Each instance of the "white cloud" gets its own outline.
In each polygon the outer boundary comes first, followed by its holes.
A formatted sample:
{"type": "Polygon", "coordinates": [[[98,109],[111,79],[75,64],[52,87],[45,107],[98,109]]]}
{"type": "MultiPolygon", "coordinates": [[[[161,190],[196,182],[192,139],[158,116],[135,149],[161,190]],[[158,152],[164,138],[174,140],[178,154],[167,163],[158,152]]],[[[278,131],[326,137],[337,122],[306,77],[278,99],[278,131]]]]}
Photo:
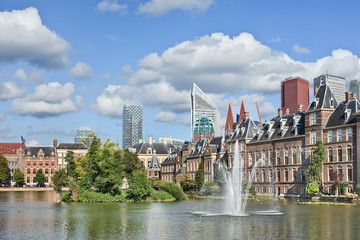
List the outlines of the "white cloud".
{"type": "Polygon", "coordinates": [[[18,60],[24,60],[34,65],[46,68],[64,68],[68,63],[67,54],[70,48],[70,44],[68,43],[53,31],[49,30],[42,22],[37,9],[32,7],[30,7],[23,10],[14,10],[10,12],[5,11],[0,13],[0,31],[7,34],[0,34],[0,62],[12,62],[18,60]]]}
{"type": "Polygon", "coordinates": [[[29,82],[42,83],[43,81],[43,77],[41,73],[42,72],[36,71],[31,72],[30,77],[28,77],[28,75],[25,71],[24,69],[20,68],[15,72],[14,77],[16,78],[23,82],[29,82]]]}
{"type": "Polygon", "coordinates": [[[24,69],[21,68],[17,70],[14,76],[16,78],[20,80],[25,82],[27,79],[27,75],[24,69]]]}
{"type": "Polygon", "coordinates": [[[155,121],[162,122],[170,122],[174,121],[177,117],[177,115],[173,113],[169,112],[159,112],[154,118],[155,121]]]}
{"type": "Polygon", "coordinates": [[[279,91],[281,81],[291,76],[300,76],[310,81],[315,77],[325,72],[345,77],[349,80],[359,78],[360,74],[359,58],[349,51],[341,49],[334,50],[331,55],[312,62],[306,62],[296,61],[283,52],[276,51],[261,43],[247,32],[231,38],[223,33],[214,33],[209,36],[203,36],[192,41],[185,41],[167,49],[162,54],[152,53],[139,60],[139,69],[136,73],[129,71],[130,67],[126,66],[129,84],[137,86],[164,82],[178,91],[187,90],[191,88],[193,82],[197,83],[206,93],[220,93],[237,94],[241,91],[253,91],[265,93],[275,93],[279,91]]]}
{"type": "Polygon", "coordinates": [[[11,111],[20,115],[27,115],[41,118],[51,116],[57,116],[65,113],[78,111],[83,105],[82,102],[82,98],[79,96],[75,96],[75,100],[71,100],[74,94],[74,84],[70,83],[67,83],[63,85],[57,82],[50,82],[48,85],[44,84],[40,85],[35,88],[35,92],[26,97],[22,98],[15,99],[12,103],[12,109],[11,111]]]}
{"type": "Polygon", "coordinates": [[[128,8],[127,4],[118,4],[118,1],[116,0],[102,0],[97,6],[97,10],[98,10],[103,13],[108,12],[116,13],[117,12],[123,15],[127,14],[127,10],[128,8]]]}
{"type": "Polygon", "coordinates": [[[106,73],[105,75],[104,73],[102,77],[104,81],[109,81],[111,77],[111,74],[110,73],[106,73]]]}
{"type": "Polygon", "coordinates": [[[82,62],[77,62],[74,67],[70,69],[69,74],[71,76],[75,78],[80,79],[91,78],[93,74],[91,67],[87,64],[82,62]]]}
{"type": "Polygon", "coordinates": [[[19,97],[25,94],[26,92],[26,90],[18,86],[13,82],[7,81],[9,82],[0,83],[0,100],[5,100],[19,97]]]}
{"type": "Polygon", "coordinates": [[[0,132],[4,132],[9,131],[9,128],[8,127],[4,125],[0,125],[0,132]]]}
{"type": "Polygon", "coordinates": [[[107,37],[108,39],[114,42],[116,42],[120,40],[120,37],[115,35],[108,34],[107,37]]]}
{"type": "Polygon", "coordinates": [[[295,44],[292,49],[294,52],[301,54],[306,54],[310,53],[310,50],[308,48],[302,47],[301,47],[297,44],[295,44]]]}
{"type": "Polygon", "coordinates": [[[202,12],[208,9],[215,2],[212,0],[151,0],[143,4],[141,4],[138,9],[138,13],[142,14],[146,14],[155,16],[159,16],[164,15],[173,10],[178,9],[185,11],[198,12],[202,12]]]}
{"type": "Polygon", "coordinates": [[[27,144],[27,145],[32,146],[38,146],[40,143],[36,140],[30,140],[27,144]]]}
{"type": "Polygon", "coordinates": [[[89,109],[93,111],[98,112],[100,115],[112,117],[121,117],[123,113],[123,105],[128,104],[134,104],[138,103],[139,90],[135,87],[123,85],[110,85],[105,89],[103,90],[101,95],[96,98],[96,103],[89,103],[89,109]]]}
{"type": "Polygon", "coordinates": [[[275,37],[277,38],[273,38],[268,41],[272,42],[273,42],[273,43],[282,41],[283,40],[279,37],[275,37]]]}
{"type": "Polygon", "coordinates": [[[0,114],[0,121],[3,121],[4,120],[6,115],[4,114],[0,114]]]}

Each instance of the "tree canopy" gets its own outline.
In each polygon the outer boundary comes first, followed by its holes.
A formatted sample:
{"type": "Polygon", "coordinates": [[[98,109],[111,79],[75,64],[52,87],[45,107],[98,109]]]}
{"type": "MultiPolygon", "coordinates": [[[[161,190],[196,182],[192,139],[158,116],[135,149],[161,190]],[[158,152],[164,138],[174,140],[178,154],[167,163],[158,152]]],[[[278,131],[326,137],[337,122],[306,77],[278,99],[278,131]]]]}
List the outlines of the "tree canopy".
{"type": "Polygon", "coordinates": [[[23,184],[25,182],[24,177],[24,173],[19,170],[21,169],[17,168],[14,173],[13,178],[14,176],[13,181],[18,185],[23,184]]]}
{"type": "Polygon", "coordinates": [[[6,158],[0,153],[0,182],[4,183],[5,182],[8,180],[9,174],[8,162],[6,158]]]}
{"type": "Polygon", "coordinates": [[[43,173],[42,169],[38,169],[35,177],[34,178],[34,182],[40,183],[39,184],[39,186],[44,183],[45,183],[45,175],[43,173]]]}

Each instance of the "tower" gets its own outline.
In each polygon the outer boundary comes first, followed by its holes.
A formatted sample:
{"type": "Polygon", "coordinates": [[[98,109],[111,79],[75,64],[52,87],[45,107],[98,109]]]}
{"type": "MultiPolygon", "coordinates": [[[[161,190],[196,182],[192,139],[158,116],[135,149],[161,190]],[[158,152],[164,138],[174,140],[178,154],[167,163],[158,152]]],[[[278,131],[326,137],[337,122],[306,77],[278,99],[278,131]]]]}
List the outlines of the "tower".
{"type": "Polygon", "coordinates": [[[345,78],[337,76],[326,74],[324,74],[314,79],[314,96],[321,85],[328,85],[331,89],[336,99],[339,103],[343,101],[345,101],[345,78]]]}
{"type": "MultiPolygon", "coordinates": [[[[214,136],[220,136],[220,114],[217,107],[203,91],[193,82],[193,88],[191,92],[191,120],[192,140],[195,141],[195,135],[198,134],[195,130],[197,131],[201,130],[201,131],[214,129],[214,136]],[[205,124],[207,126],[202,127],[201,124],[205,124]]],[[[211,132],[201,132],[205,135],[211,135],[211,132]]]]}
{"type": "Polygon", "coordinates": [[[359,101],[360,97],[360,80],[354,80],[350,81],[349,91],[356,94],[356,97],[359,101]]]}
{"type": "Polygon", "coordinates": [[[284,114],[286,111],[284,110],[288,109],[290,110],[286,113],[288,114],[292,114],[298,112],[298,105],[302,105],[303,109],[307,109],[309,105],[309,82],[306,80],[299,77],[290,77],[281,82],[281,109],[282,107],[284,114]]]}
{"type": "Polygon", "coordinates": [[[143,107],[138,105],[124,105],[123,108],[123,134],[122,143],[123,149],[130,148],[139,142],[139,139],[142,139],[143,117],[143,107]]]}

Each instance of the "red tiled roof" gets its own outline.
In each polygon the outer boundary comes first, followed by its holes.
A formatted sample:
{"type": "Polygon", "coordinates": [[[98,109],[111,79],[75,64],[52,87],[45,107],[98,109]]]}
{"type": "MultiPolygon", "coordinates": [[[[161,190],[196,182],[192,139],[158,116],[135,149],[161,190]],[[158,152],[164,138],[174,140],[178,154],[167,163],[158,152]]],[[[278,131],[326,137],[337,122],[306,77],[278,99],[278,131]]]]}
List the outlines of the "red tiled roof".
{"type": "Polygon", "coordinates": [[[19,143],[0,143],[0,153],[5,154],[16,154],[16,150],[20,148],[21,144],[19,143]]]}

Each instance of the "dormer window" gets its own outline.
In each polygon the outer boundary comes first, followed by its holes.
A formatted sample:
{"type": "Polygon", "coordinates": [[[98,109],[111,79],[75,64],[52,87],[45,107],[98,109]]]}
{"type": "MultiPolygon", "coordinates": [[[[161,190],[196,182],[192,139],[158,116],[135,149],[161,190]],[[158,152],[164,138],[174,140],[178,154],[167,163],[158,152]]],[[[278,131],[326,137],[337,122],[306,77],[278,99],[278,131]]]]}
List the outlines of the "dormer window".
{"type": "Polygon", "coordinates": [[[334,99],[332,97],[330,100],[330,107],[333,108],[334,106],[334,99]]]}
{"type": "Polygon", "coordinates": [[[244,134],[245,130],[245,127],[241,127],[241,135],[244,134]]]}
{"type": "Polygon", "coordinates": [[[349,117],[350,117],[351,111],[350,109],[346,109],[345,112],[345,121],[348,121],[349,117]]]}
{"type": "Polygon", "coordinates": [[[319,100],[320,99],[316,98],[314,100],[314,107],[316,108],[318,106],[319,100]]]}

